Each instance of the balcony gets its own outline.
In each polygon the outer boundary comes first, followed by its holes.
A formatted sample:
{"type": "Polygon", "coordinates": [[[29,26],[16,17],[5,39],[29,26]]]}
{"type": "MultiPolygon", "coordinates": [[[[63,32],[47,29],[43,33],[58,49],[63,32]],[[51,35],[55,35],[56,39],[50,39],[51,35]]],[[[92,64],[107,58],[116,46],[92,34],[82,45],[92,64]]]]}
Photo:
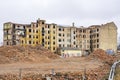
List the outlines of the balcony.
{"type": "Polygon", "coordinates": [[[16,28],[14,30],[26,31],[25,30],[24,28],[16,28]]]}
{"type": "Polygon", "coordinates": [[[12,28],[10,28],[3,28],[3,30],[8,30],[12,28]]]}

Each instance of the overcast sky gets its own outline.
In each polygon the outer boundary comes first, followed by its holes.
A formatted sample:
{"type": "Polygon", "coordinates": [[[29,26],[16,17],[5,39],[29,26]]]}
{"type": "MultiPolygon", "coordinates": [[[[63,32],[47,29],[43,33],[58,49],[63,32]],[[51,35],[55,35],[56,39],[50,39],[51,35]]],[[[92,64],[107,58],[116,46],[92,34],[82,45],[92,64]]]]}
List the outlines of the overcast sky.
{"type": "Polygon", "coordinates": [[[1,36],[0,41],[1,43],[3,40],[3,31],[2,33],[3,27],[3,23],[11,21],[11,22],[20,23],[26,23],[35,22],[38,18],[46,20],[47,23],[53,23],[65,25],[71,25],[73,21],[74,23],[75,21],[75,25],[79,27],[79,26],[83,26],[87,27],[94,24],[98,24],[98,25],[107,23],[108,22],[114,21],[118,28],[119,30],[120,26],[120,0],[0,0],[0,32],[1,36]]]}

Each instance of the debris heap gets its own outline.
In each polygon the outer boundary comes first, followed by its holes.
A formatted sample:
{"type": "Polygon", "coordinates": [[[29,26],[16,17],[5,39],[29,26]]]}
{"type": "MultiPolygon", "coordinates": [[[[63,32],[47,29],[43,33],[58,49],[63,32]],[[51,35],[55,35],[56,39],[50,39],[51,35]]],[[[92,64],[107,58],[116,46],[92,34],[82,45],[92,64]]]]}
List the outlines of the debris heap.
{"type": "Polygon", "coordinates": [[[57,55],[53,53],[49,50],[44,48],[41,46],[4,46],[0,47],[0,64],[8,63],[21,62],[38,62],[43,61],[41,62],[50,61],[50,59],[54,59],[58,58],[58,55],[57,55]]]}
{"type": "Polygon", "coordinates": [[[111,65],[113,64],[116,58],[115,56],[107,54],[104,50],[100,49],[98,49],[94,51],[90,56],[90,57],[101,60],[102,61],[111,65]]]}

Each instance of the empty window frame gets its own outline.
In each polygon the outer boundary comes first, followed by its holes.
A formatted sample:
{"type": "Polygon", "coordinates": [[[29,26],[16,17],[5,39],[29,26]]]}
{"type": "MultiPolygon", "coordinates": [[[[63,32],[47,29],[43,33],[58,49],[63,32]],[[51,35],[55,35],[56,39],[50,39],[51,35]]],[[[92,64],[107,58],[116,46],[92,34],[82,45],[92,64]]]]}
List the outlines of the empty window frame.
{"type": "Polygon", "coordinates": [[[61,42],[61,39],[59,39],[59,42],[61,42]]]}
{"type": "Polygon", "coordinates": [[[86,31],[87,30],[83,29],[83,33],[86,33],[86,31]]]}
{"type": "Polygon", "coordinates": [[[83,35],[83,38],[86,38],[86,35],[83,35]]]}
{"type": "Polygon", "coordinates": [[[29,35],[29,38],[31,38],[31,35],[29,35]]]}
{"type": "Polygon", "coordinates": [[[44,21],[42,21],[42,24],[44,24],[44,21]]]}
{"type": "Polygon", "coordinates": [[[53,50],[55,50],[55,47],[53,47],[53,50]]]}
{"type": "Polygon", "coordinates": [[[55,28],[55,25],[53,25],[53,28],[55,28]]]}
{"type": "Polygon", "coordinates": [[[99,39],[97,39],[97,42],[99,42],[99,39]]]}
{"type": "Polygon", "coordinates": [[[61,28],[59,28],[59,31],[61,31],[61,28]]]}
{"type": "Polygon", "coordinates": [[[29,41],[29,44],[31,44],[31,41],[29,41]]]}
{"type": "Polygon", "coordinates": [[[48,35],[50,32],[51,31],[48,31],[48,35]]]}
{"type": "Polygon", "coordinates": [[[61,47],[61,44],[59,44],[59,47],[61,47]]]}
{"type": "Polygon", "coordinates": [[[38,30],[36,30],[36,33],[38,33],[38,30]]]}
{"type": "Polygon", "coordinates": [[[29,32],[31,32],[31,29],[29,29],[29,32]]]}
{"type": "Polygon", "coordinates": [[[55,41],[54,40],[53,45],[55,45],[55,41]]]}
{"type": "Polygon", "coordinates": [[[99,44],[97,44],[97,48],[99,48],[99,44]]]}
{"type": "Polygon", "coordinates": [[[97,37],[99,37],[99,34],[97,34],[97,37]]]}
{"type": "Polygon", "coordinates": [[[61,33],[59,33],[59,36],[61,36],[61,33]]]}
{"type": "Polygon", "coordinates": [[[97,29],[97,33],[99,30],[100,29],[97,29]]]}
{"type": "Polygon", "coordinates": [[[50,25],[48,25],[48,28],[50,28],[50,25]]]}
{"type": "Polygon", "coordinates": [[[38,36],[36,36],[36,39],[38,39],[38,36]]]}
{"type": "Polygon", "coordinates": [[[55,36],[53,36],[53,39],[55,39],[55,36]]]}

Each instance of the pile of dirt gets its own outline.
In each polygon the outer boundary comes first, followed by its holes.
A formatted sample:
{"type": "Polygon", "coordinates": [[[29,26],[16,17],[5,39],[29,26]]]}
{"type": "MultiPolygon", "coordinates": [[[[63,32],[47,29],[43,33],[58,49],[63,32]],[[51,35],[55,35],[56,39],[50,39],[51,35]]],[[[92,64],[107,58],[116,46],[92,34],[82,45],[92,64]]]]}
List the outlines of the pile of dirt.
{"type": "Polygon", "coordinates": [[[54,75],[50,74],[43,74],[36,72],[38,73],[34,72],[28,73],[23,74],[22,72],[22,76],[19,76],[19,73],[18,75],[14,74],[6,74],[0,75],[0,79],[5,80],[11,79],[12,80],[19,80],[21,77],[22,79],[21,80],[84,80],[82,79],[87,80],[102,80],[102,78],[107,74],[105,73],[109,73],[108,67],[109,69],[108,65],[107,67],[104,67],[107,65],[103,65],[105,66],[102,66],[99,68],[97,68],[93,70],[86,69],[86,70],[74,72],[55,72],[55,74],[54,75]],[[51,79],[46,79],[49,78],[51,79]]]}
{"type": "Polygon", "coordinates": [[[107,54],[104,50],[100,49],[95,50],[92,54],[91,52],[90,57],[101,60],[102,61],[111,65],[113,62],[114,64],[114,62],[116,58],[115,56],[107,54]]]}
{"type": "Polygon", "coordinates": [[[53,53],[49,50],[44,48],[41,46],[3,46],[1,47],[0,48],[0,64],[8,63],[21,62],[46,62],[51,60],[49,59],[54,59],[59,58],[59,56],[53,53]]]}

